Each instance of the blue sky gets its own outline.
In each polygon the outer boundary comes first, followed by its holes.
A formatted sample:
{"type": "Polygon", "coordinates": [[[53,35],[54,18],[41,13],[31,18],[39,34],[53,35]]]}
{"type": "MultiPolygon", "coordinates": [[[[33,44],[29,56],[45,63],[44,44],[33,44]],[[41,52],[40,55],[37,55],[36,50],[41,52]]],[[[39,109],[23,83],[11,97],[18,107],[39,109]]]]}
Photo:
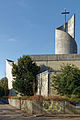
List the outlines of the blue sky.
{"type": "Polygon", "coordinates": [[[6,67],[5,60],[8,59],[15,61],[17,61],[17,59],[24,55],[41,54],[54,54],[55,48],[55,28],[60,26],[60,25],[64,24],[64,15],[61,15],[61,12],[63,12],[65,8],[69,11],[70,11],[70,13],[67,17],[67,21],[75,12],[76,16],[76,32],[75,37],[78,47],[78,53],[80,53],[80,11],[80,0],[0,0],[0,79],[3,77],[5,77],[6,67]]]}

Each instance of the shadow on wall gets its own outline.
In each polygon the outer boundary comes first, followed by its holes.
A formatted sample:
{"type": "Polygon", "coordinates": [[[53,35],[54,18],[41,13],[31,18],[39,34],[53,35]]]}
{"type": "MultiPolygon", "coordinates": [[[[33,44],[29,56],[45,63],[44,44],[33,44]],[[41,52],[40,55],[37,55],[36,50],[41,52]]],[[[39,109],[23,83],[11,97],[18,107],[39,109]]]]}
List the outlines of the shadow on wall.
{"type": "Polygon", "coordinates": [[[16,92],[13,88],[9,90],[9,96],[17,96],[17,93],[16,92]]]}
{"type": "Polygon", "coordinates": [[[43,64],[41,65],[40,66],[40,72],[43,72],[47,70],[52,71],[54,70],[50,67],[48,66],[46,66],[43,64]]]}

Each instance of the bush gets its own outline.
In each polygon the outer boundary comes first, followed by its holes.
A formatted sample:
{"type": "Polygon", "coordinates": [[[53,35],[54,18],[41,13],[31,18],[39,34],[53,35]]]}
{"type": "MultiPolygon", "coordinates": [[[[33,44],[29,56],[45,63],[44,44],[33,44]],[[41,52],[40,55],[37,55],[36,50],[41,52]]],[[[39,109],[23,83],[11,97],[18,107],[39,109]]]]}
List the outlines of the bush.
{"type": "Polygon", "coordinates": [[[57,74],[53,75],[52,80],[52,84],[53,88],[57,90],[58,94],[65,96],[63,95],[65,95],[69,97],[72,95],[80,96],[80,72],[79,68],[75,67],[77,66],[71,65],[65,65],[61,66],[60,72],[61,70],[61,72],[57,74]]]}

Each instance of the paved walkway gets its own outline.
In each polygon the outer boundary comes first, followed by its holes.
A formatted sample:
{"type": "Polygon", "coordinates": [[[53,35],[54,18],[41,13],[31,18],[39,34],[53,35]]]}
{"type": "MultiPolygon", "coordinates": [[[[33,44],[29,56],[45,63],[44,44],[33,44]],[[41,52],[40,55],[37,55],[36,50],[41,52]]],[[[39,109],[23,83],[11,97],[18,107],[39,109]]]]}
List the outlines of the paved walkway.
{"type": "Polygon", "coordinates": [[[59,116],[61,117],[57,116],[59,117],[52,116],[54,117],[39,116],[35,117],[37,116],[28,116],[27,113],[25,113],[22,111],[11,106],[7,104],[2,104],[4,103],[0,102],[0,120],[80,120],[80,119],[79,115],[78,117],[74,116],[76,117],[72,117],[67,115],[66,118],[64,114],[64,116],[59,116]]]}

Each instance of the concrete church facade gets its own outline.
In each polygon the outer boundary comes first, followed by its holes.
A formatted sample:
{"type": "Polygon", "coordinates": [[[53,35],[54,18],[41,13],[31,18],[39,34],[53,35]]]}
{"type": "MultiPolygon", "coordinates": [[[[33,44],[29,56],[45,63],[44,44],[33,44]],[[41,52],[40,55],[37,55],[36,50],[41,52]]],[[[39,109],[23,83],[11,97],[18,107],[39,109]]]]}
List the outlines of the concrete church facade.
{"type": "MultiPolygon", "coordinates": [[[[73,64],[80,68],[80,54],[76,54],[77,52],[77,45],[75,39],[74,41],[75,37],[75,15],[73,15],[71,19],[64,25],[56,29],[55,35],[56,33],[55,42],[55,55],[51,54],[47,55],[30,55],[31,58],[35,61],[37,65],[41,67],[41,71],[43,71],[44,68],[42,67],[45,67],[45,71],[41,73],[38,76],[37,74],[38,82],[38,87],[37,94],[40,95],[46,96],[51,95],[49,96],[54,95],[56,94],[56,91],[54,91],[52,92],[51,86],[50,81],[51,83],[51,77],[53,73],[54,75],[54,72],[58,72],[58,69],[59,71],[61,65],[64,64],[73,64]],[[62,29],[65,27],[66,30],[62,29]]],[[[13,91],[12,83],[13,79],[12,72],[12,65],[13,61],[7,60],[6,61],[6,76],[8,79],[8,86],[11,91],[12,89],[13,91]]],[[[12,91],[10,94],[10,95],[14,95],[12,91]]]]}
{"type": "Polygon", "coordinates": [[[55,54],[76,54],[77,52],[77,45],[75,39],[75,13],[70,20],[68,22],[61,26],[57,28],[56,27],[55,36],[55,54]]]}

